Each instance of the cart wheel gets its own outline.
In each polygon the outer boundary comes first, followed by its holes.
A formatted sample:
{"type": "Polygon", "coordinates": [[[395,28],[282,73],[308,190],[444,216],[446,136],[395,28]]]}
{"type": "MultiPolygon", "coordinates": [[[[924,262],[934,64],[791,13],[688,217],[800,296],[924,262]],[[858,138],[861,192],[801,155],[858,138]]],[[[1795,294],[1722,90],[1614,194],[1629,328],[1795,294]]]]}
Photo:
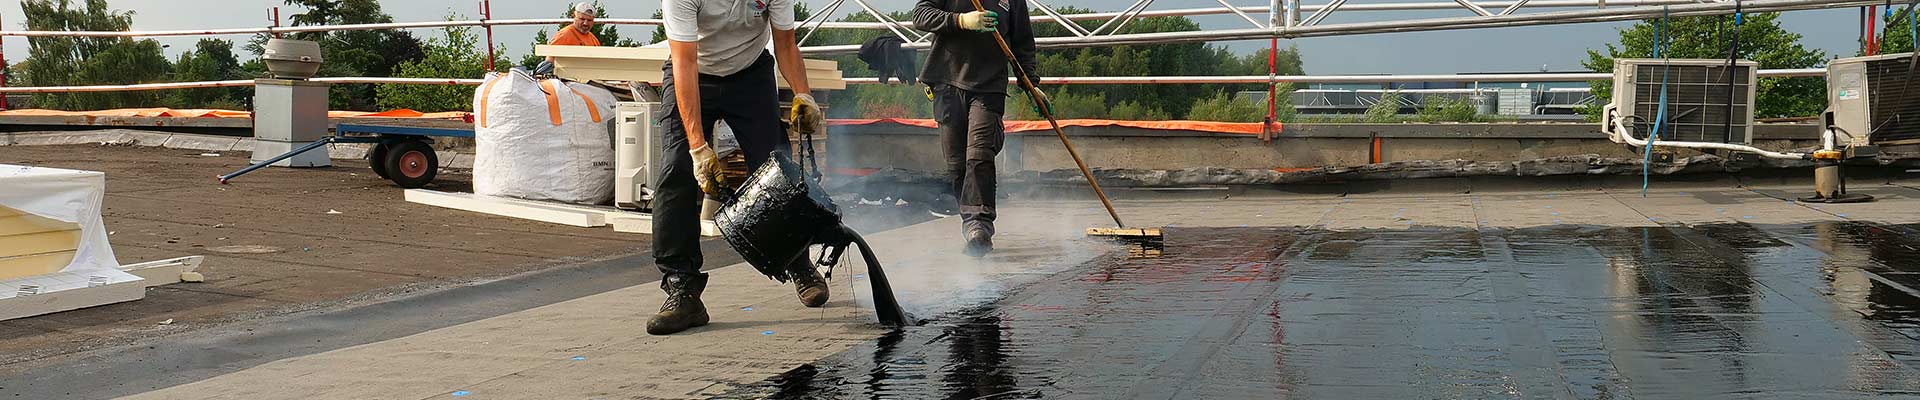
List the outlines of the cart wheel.
{"type": "Polygon", "coordinates": [[[385,168],[389,174],[388,178],[401,187],[410,189],[422,187],[433,180],[439,167],[437,157],[432,148],[425,143],[417,141],[395,142],[386,152],[384,159],[385,168]]]}
{"type": "Polygon", "coordinates": [[[375,173],[380,177],[384,179],[391,179],[386,164],[387,144],[383,143],[375,143],[368,157],[370,166],[375,173]]]}

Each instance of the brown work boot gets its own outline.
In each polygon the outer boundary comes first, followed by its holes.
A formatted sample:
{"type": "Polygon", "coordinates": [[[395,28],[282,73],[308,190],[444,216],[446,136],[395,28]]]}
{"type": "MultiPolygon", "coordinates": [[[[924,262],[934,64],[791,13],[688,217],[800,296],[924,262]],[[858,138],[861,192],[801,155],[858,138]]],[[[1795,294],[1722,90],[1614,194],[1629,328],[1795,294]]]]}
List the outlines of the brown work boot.
{"type": "Polygon", "coordinates": [[[804,306],[812,308],[822,307],[829,300],[829,287],[819,271],[803,258],[792,265],[790,270],[798,298],[804,306]]]}
{"type": "Polygon", "coordinates": [[[972,220],[963,223],[964,237],[966,241],[964,249],[965,254],[972,257],[982,257],[989,253],[993,250],[992,238],[993,232],[992,222],[984,220],[972,220]]]}
{"type": "Polygon", "coordinates": [[[652,335],[668,335],[708,324],[709,316],[700,298],[708,279],[708,274],[702,273],[693,274],[671,274],[662,279],[661,288],[668,295],[659,312],[648,321],[647,332],[652,335]]]}

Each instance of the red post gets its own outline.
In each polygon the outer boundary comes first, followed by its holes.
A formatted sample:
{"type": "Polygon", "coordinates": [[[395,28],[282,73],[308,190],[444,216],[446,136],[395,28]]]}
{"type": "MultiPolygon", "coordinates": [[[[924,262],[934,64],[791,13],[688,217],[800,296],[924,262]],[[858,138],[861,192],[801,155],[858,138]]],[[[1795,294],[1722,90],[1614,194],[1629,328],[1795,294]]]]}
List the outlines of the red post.
{"type": "MultiPolygon", "coordinates": [[[[277,28],[281,27],[281,21],[280,16],[279,7],[271,7],[272,28],[277,28]]],[[[275,38],[280,38],[282,34],[276,33],[271,34],[275,38]]]]}
{"type": "Polygon", "coordinates": [[[483,26],[485,31],[486,41],[488,52],[488,56],[484,63],[486,71],[495,71],[494,61],[496,57],[496,53],[492,26],[489,22],[491,18],[490,7],[490,0],[481,0],[481,10],[483,26]]]}
{"type": "Polygon", "coordinates": [[[1868,12],[1866,26],[1866,46],[1865,55],[1869,56],[1876,55],[1879,47],[1878,42],[1877,22],[1879,17],[1877,12],[1878,6],[1868,6],[1868,12]]]}

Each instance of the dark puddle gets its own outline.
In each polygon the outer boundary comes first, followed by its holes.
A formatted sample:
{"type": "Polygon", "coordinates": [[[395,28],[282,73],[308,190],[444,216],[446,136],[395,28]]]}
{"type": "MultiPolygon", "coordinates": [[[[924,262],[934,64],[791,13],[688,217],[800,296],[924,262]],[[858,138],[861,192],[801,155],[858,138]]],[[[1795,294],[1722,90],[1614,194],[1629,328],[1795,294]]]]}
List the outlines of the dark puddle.
{"type": "Polygon", "coordinates": [[[929,398],[956,399],[1063,398],[1839,398],[1920,396],[1920,238],[1912,226],[1882,226],[1850,222],[1801,225],[1725,225],[1637,228],[1561,226],[1508,230],[1419,228],[1401,231],[1330,231],[1273,228],[1167,229],[1166,257],[1151,259],[1103,259],[1018,290],[993,304],[947,315],[727,394],[725,398],[929,398]]]}

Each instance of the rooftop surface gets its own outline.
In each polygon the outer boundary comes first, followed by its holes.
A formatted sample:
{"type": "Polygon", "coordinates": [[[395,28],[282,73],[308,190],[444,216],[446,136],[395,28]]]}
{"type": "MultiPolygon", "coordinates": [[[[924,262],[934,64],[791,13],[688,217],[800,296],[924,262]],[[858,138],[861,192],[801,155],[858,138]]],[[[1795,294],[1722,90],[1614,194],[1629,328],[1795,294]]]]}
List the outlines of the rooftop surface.
{"type": "Polygon", "coordinates": [[[209,283],[164,286],[138,302],[1,323],[0,349],[16,352],[66,346],[73,335],[138,336],[0,364],[0,396],[87,398],[687,398],[1841,398],[1920,395],[1920,212],[1920,185],[1904,180],[1852,181],[1852,191],[1877,196],[1875,203],[1836,205],[1796,203],[1809,181],[1698,176],[1690,182],[1655,182],[1643,198],[1638,179],[1570,177],[1523,181],[1433,180],[1355,185],[1326,194],[1237,189],[1120,191],[1117,206],[1132,226],[1167,226],[1166,256],[1127,259],[1122,245],[1085,238],[1083,228],[1112,225],[1094,202],[1077,199],[1076,187],[1046,198],[1017,197],[1004,202],[996,253],[979,260],[958,254],[958,222],[898,219],[862,225],[901,301],[926,324],[891,331],[872,324],[865,265],[843,264],[833,275],[834,300],[824,309],[801,308],[789,287],[764,278],[713,241],[707,302],[714,324],[672,337],[646,336],[642,325],[662,300],[640,236],[511,221],[409,205],[364,169],[263,170],[257,187],[241,180],[222,192],[206,172],[236,166],[244,157],[207,157],[162,148],[0,147],[0,161],[108,171],[108,223],[123,261],[207,253],[209,283]],[[190,245],[251,236],[320,237],[345,248],[329,256],[297,251],[238,257],[190,245]],[[257,318],[201,323],[200,316],[236,312],[195,299],[256,288],[287,304],[257,318]],[[473,243],[381,238],[387,219],[444,225],[405,237],[511,236],[473,243]],[[218,234],[228,222],[290,213],[297,229],[239,223],[254,235],[218,234]],[[261,279],[241,270],[339,270],[337,277],[295,276],[261,279]],[[392,283],[425,282],[416,292],[367,295],[392,283]],[[199,328],[171,334],[147,320],[166,318],[199,328]],[[219,205],[225,215],[172,208],[202,203],[219,205]],[[353,268],[304,267],[352,262],[353,268]]]}

